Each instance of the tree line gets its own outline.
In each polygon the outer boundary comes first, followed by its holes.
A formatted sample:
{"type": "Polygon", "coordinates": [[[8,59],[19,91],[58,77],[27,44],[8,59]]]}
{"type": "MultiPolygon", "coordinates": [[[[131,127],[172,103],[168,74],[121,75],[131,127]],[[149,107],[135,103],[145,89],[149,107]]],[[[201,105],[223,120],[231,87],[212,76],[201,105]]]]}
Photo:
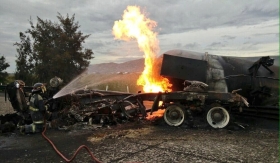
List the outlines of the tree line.
{"type": "MultiPolygon", "coordinates": [[[[28,85],[38,82],[49,82],[50,79],[57,76],[63,79],[66,84],[76,76],[84,71],[90,65],[90,60],[94,58],[92,50],[83,47],[83,44],[90,35],[85,35],[79,30],[80,26],[75,20],[75,15],[63,17],[59,12],[58,14],[58,23],[47,20],[43,20],[37,16],[37,24],[35,25],[31,19],[29,20],[30,28],[23,32],[19,32],[20,41],[15,43],[17,53],[16,58],[16,69],[14,78],[22,80],[28,85]]],[[[8,74],[4,70],[10,66],[6,61],[4,55],[0,59],[0,81],[5,82],[8,74]]]]}

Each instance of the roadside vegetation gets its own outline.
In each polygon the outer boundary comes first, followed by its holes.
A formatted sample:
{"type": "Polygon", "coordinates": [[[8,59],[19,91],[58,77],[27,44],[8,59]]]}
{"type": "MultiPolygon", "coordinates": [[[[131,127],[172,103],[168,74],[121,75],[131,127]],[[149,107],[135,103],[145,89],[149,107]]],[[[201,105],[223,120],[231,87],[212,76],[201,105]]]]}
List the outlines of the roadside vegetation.
{"type": "Polygon", "coordinates": [[[10,65],[10,64],[6,62],[6,58],[3,56],[1,56],[0,59],[0,85],[3,85],[7,83],[11,78],[11,76],[5,71],[10,65]]]}
{"type": "Polygon", "coordinates": [[[87,49],[83,47],[83,44],[90,35],[85,35],[79,30],[80,26],[75,20],[75,14],[71,18],[68,14],[64,17],[58,13],[58,23],[48,20],[43,20],[37,16],[37,24],[34,24],[32,19],[29,20],[30,26],[31,27],[24,32],[19,32],[20,41],[15,43],[17,54],[15,77],[17,79],[23,80],[27,85],[38,82],[48,82],[52,77],[58,76],[66,82],[72,81],[71,80],[86,69],[89,65],[90,61],[93,57],[93,53],[91,49],[87,49]]]}
{"type": "Polygon", "coordinates": [[[141,87],[136,85],[140,73],[99,74],[101,73],[81,75],[78,80],[74,80],[79,74],[83,74],[90,64],[90,60],[94,58],[92,50],[84,48],[83,45],[90,35],[85,35],[79,30],[80,26],[75,20],[75,15],[71,16],[68,15],[65,17],[58,13],[58,23],[50,20],[44,20],[38,17],[37,16],[36,25],[31,18],[28,21],[30,26],[25,32],[19,32],[19,41],[14,43],[17,52],[16,57],[16,68],[14,74],[9,74],[5,71],[10,65],[6,62],[6,58],[4,56],[0,57],[0,86],[2,82],[2,87],[0,87],[0,91],[7,84],[16,80],[21,80],[25,82],[26,86],[31,86],[36,82],[49,83],[50,79],[56,76],[62,79],[65,86],[71,81],[75,81],[76,86],[72,86],[76,88],[86,87],[90,89],[96,89],[112,91],[117,91],[135,93],[141,91],[141,87]]]}

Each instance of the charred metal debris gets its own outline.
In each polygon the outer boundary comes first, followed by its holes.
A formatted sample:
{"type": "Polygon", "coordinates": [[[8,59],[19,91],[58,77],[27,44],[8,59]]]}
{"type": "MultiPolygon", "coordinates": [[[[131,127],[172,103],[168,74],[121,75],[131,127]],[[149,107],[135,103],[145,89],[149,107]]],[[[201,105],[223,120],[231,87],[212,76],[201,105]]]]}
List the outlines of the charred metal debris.
{"type": "MultiPolygon", "coordinates": [[[[186,124],[194,128],[196,118],[201,118],[209,126],[213,128],[224,128],[233,123],[234,115],[245,116],[252,116],[264,118],[279,119],[279,87],[278,66],[274,66],[274,59],[267,57],[262,57],[254,62],[244,59],[236,57],[225,57],[206,54],[202,54],[174,50],[166,52],[163,56],[160,75],[169,78],[172,84],[172,92],[146,93],[140,93],[134,94],[123,92],[83,89],[75,91],[59,97],[53,98],[56,93],[60,91],[61,79],[56,77],[51,80],[44,97],[45,103],[51,105],[48,110],[51,114],[49,124],[53,127],[69,126],[79,122],[84,122],[88,124],[93,124],[110,125],[124,123],[137,120],[153,120],[150,115],[163,111],[159,117],[163,117],[164,121],[171,126],[180,126],[186,124]]],[[[25,86],[24,82],[19,79],[5,86],[0,87],[5,89],[5,99],[10,101],[17,114],[0,116],[1,125],[8,123],[14,124],[14,125],[31,123],[30,118],[28,103],[31,87],[25,86]]],[[[6,129],[1,129],[3,133],[6,129]]]]}
{"type": "MultiPolygon", "coordinates": [[[[222,93],[210,91],[206,91],[207,84],[197,81],[184,81],[185,87],[183,91],[151,93],[143,93],[133,94],[121,92],[83,89],[79,90],[58,98],[52,98],[59,85],[51,85],[45,95],[45,103],[51,106],[48,112],[52,114],[48,120],[49,126],[60,128],[82,122],[89,124],[111,125],[124,123],[132,121],[147,120],[152,120],[148,117],[159,110],[165,110],[161,116],[168,125],[173,126],[180,126],[187,123],[191,127],[195,126],[194,122],[194,118],[198,116],[203,118],[208,125],[214,128],[224,128],[230,123],[231,117],[231,112],[236,111],[242,111],[242,108],[248,106],[246,99],[235,91],[231,93],[222,93]],[[147,101],[153,104],[149,107],[144,106],[147,101]]],[[[1,116],[1,132],[8,132],[14,129],[19,125],[32,123],[28,110],[28,101],[30,93],[28,91],[29,87],[25,87],[21,80],[21,88],[18,84],[18,80],[6,86],[6,97],[11,103],[16,113],[9,115],[1,116]]]]}

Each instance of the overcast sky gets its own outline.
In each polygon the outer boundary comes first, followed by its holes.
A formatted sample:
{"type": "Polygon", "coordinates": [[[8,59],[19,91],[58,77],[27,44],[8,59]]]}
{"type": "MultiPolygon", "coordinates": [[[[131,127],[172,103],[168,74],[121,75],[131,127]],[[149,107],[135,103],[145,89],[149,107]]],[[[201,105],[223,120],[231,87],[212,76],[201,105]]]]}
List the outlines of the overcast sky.
{"type": "Polygon", "coordinates": [[[16,48],[13,44],[19,41],[19,32],[23,32],[30,28],[28,21],[31,17],[35,25],[37,16],[44,20],[50,20],[54,22],[58,22],[57,15],[58,12],[65,16],[75,14],[75,18],[79,23],[81,32],[92,35],[85,42],[84,47],[92,49],[95,57],[90,64],[94,64],[108,62],[114,62],[118,63],[130,60],[142,58],[143,54],[139,51],[138,46],[135,41],[130,42],[126,42],[119,40],[115,40],[112,34],[112,28],[115,21],[122,19],[123,12],[128,5],[135,5],[140,7],[147,15],[147,17],[157,22],[157,26],[155,30],[158,34],[160,50],[160,54],[173,49],[180,49],[218,55],[244,56],[279,55],[279,0],[183,0],[77,0],[0,0],[0,56],[4,55],[7,61],[11,65],[6,72],[15,72],[16,48]]]}

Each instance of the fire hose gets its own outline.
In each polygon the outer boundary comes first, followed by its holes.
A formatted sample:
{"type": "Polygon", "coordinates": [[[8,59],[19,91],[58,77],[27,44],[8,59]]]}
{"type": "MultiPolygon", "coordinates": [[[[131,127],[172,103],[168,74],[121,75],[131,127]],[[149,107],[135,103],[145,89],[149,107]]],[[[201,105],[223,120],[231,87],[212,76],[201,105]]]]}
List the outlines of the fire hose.
{"type": "Polygon", "coordinates": [[[58,155],[62,158],[67,162],[69,162],[73,161],[80,150],[84,148],[89,154],[91,156],[92,160],[96,162],[97,163],[102,163],[96,158],[95,157],[88,147],[85,145],[81,145],[75,152],[71,159],[67,159],[56,147],[54,144],[45,134],[47,128],[46,124],[46,120],[44,120],[44,129],[42,133],[42,135],[52,146],[58,155]]]}

